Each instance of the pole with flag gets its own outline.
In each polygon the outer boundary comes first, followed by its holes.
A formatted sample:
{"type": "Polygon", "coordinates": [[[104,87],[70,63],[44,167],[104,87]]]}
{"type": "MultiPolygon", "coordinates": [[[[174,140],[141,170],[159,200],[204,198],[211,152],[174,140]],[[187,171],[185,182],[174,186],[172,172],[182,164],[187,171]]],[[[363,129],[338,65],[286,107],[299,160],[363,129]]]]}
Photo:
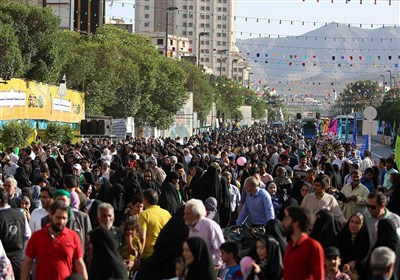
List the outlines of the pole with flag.
{"type": "Polygon", "coordinates": [[[395,148],[395,161],[398,169],[399,167],[400,169],[400,135],[397,135],[396,139],[395,148]]]}
{"type": "Polygon", "coordinates": [[[338,130],[337,128],[338,133],[337,131],[337,136],[340,142],[342,141],[342,135],[343,137],[342,132],[342,118],[340,117],[338,125],[338,130]]]}
{"type": "Polygon", "coordinates": [[[353,132],[353,143],[356,144],[357,144],[357,118],[356,113],[354,113],[354,117],[353,132]]]}
{"type": "Polygon", "coordinates": [[[346,115],[345,131],[345,142],[349,141],[348,140],[349,126],[348,118],[348,115],[346,115]]]}

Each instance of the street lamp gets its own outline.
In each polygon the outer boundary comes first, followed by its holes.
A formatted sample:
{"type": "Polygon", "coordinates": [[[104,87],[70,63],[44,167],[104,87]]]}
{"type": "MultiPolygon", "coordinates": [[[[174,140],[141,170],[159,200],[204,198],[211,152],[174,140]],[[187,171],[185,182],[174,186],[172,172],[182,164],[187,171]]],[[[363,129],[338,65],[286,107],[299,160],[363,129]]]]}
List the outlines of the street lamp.
{"type": "Polygon", "coordinates": [[[172,7],[168,7],[166,10],[166,30],[165,47],[165,55],[167,58],[168,44],[168,23],[169,11],[177,10],[178,8],[174,6],[172,7]]]}
{"type": "Polygon", "coordinates": [[[384,95],[385,91],[385,75],[381,75],[379,76],[383,78],[383,88],[382,86],[383,89],[382,91],[384,95]]]}
{"type": "Polygon", "coordinates": [[[250,87],[250,78],[253,73],[251,71],[248,75],[248,90],[250,87]]]}
{"type": "Polygon", "coordinates": [[[389,85],[391,89],[392,87],[392,75],[391,70],[386,70],[386,72],[389,72],[389,85]]]}
{"type": "Polygon", "coordinates": [[[200,39],[201,41],[200,37],[203,36],[207,36],[210,34],[207,32],[200,32],[198,36],[198,51],[197,49],[198,54],[197,59],[197,64],[199,68],[200,66],[200,39]]]}
{"type": "Polygon", "coordinates": [[[233,81],[234,79],[234,63],[238,62],[238,59],[233,59],[232,62],[231,77],[233,81]]]}
{"type": "Polygon", "coordinates": [[[220,76],[222,76],[222,54],[228,51],[228,49],[222,49],[224,50],[220,50],[221,55],[220,62],[220,76]]]}

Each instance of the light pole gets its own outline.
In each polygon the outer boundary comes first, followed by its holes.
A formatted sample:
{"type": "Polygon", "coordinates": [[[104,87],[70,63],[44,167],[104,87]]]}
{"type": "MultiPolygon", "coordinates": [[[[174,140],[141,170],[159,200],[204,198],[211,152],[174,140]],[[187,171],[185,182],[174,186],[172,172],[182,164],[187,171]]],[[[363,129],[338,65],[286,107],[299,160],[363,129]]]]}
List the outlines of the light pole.
{"type": "Polygon", "coordinates": [[[389,85],[391,89],[392,87],[392,75],[391,70],[386,70],[386,72],[389,72],[389,85]]]}
{"type": "Polygon", "coordinates": [[[200,32],[198,36],[198,48],[197,53],[198,51],[197,62],[197,66],[200,68],[200,42],[201,38],[199,37],[203,36],[207,36],[210,34],[207,32],[200,32]]]}
{"type": "Polygon", "coordinates": [[[231,77],[233,81],[234,79],[234,63],[238,62],[238,59],[233,59],[232,62],[231,77]]]}
{"type": "Polygon", "coordinates": [[[250,87],[250,82],[251,84],[250,79],[250,78],[253,73],[251,72],[249,72],[248,77],[248,90],[250,87]]]}
{"type": "Polygon", "coordinates": [[[220,62],[220,76],[222,76],[222,54],[228,51],[228,49],[222,49],[224,50],[220,50],[221,55],[220,62]]]}
{"type": "Polygon", "coordinates": [[[383,85],[382,89],[383,95],[385,92],[385,75],[381,75],[379,76],[383,78],[383,85]]]}
{"type": "Polygon", "coordinates": [[[177,10],[178,8],[174,6],[170,7],[169,6],[166,10],[166,33],[165,37],[166,35],[165,42],[165,55],[167,58],[168,44],[168,25],[169,11],[177,10]]]}

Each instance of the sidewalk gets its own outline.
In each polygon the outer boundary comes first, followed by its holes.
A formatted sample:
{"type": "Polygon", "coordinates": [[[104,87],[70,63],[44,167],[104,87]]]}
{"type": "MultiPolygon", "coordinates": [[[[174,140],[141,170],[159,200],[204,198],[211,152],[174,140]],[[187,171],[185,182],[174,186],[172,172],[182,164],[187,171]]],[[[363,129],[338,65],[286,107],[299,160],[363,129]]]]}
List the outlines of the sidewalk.
{"type": "Polygon", "coordinates": [[[391,148],[394,148],[395,143],[392,143],[393,138],[391,137],[385,136],[382,134],[379,134],[375,135],[371,135],[371,141],[374,141],[382,144],[387,146],[391,148]]]}

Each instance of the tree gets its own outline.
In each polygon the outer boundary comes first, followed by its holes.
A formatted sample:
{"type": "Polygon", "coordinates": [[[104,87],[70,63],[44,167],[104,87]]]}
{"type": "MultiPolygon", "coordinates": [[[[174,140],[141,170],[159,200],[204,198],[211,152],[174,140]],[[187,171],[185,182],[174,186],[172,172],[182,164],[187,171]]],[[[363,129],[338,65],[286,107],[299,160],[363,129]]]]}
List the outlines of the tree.
{"type": "Polygon", "coordinates": [[[363,81],[360,80],[355,83],[347,84],[345,89],[343,91],[339,96],[336,102],[334,111],[336,111],[342,114],[348,114],[354,111],[363,111],[366,107],[371,106],[377,107],[376,106],[381,103],[382,97],[381,93],[378,88],[378,84],[375,82],[369,80],[363,81]]]}
{"type": "MultiPolygon", "coordinates": [[[[0,25],[6,25],[11,26],[14,30],[15,34],[18,38],[19,52],[21,54],[23,63],[21,71],[14,71],[15,76],[37,81],[53,83],[57,82],[60,77],[60,72],[65,58],[64,54],[64,50],[67,46],[63,44],[62,32],[59,28],[59,23],[60,19],[54,15],[50,8],[34,7],[22,4],[18,4],[0,1],[0,25]]],[[[16,48],[12,43],[5,51],[12,52],[16,48]]],[[[12,35],[11,29],[7,32],[12,35]]]]}
{"type": "Polygon", "coordinates": [[[126,31],[110,25],[97,29],[97,35],[81,37],[75,48],[75,53],[66,64],[64,69],[67,76],[67,83],[71,88],[84,91],[87,116],[107,115],[117,118],[122,118],[131,116],[135,118],[135,122],[140,125],[144,124],[165,129],[172,122],[172,118],[185,102],[188,96],[184,87],[186,80],[186,75],[174,60],[161,56],[151,43],[150,38],[137,34],[130,34],[126,31]]]}
{"type": "Polygon", "coordinates": [[[73,139],[73,133],[74,133],[73,129],[70,124],[65,124],[54,122],[49,122],[47,125],[46,132],[45,130],[46,141],[55,141],[60,143],[64,143],[69,142],[73,139]]]}
{"type": "Polygon", "coordinates": [[[4,143],[6,147],[22,147],[26,145],[29,137],[33,130],[27,121],[17,121],[13,120],[8,123],[9,124],[3,125],[2,131],[2,135],[1,137],[2,143],[4,143]]]}
{"type": "Polygon", "coordinates": [[[19,47],[18,42],[18,38],[13,27],[9,24],[5,24],[0,22],[0,78],[9,79],[13,76],[18,76],[22,74],[23,70],[22,56],[19,47]]]}
{"type": "Polygon", "coordinates": [[[185,87],[187,91],[193,93],[193,105],[194,111],[198,112],[198,118],[200,121],[204,121],[209,113],[211,109],[214,98],[214,89],[210,82],[210,76],[204,74],[198,67],[187,61],[183,60],[179,62],[179,65],[184,71],[188,76],[185,87]]]}
{"type": "Polygon", "coordinates": [[[395,121],[397,128],[400,123],[400,116],[399,112],[400,104],[400,87],[396,87],[389,90],[389,91],[385,93],[382,104],[377,108],[378,114],[377,118],[381,120],[385,120],[387,122],[391,121],[392,125],[395,121]]]}

